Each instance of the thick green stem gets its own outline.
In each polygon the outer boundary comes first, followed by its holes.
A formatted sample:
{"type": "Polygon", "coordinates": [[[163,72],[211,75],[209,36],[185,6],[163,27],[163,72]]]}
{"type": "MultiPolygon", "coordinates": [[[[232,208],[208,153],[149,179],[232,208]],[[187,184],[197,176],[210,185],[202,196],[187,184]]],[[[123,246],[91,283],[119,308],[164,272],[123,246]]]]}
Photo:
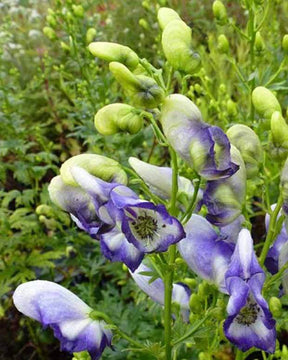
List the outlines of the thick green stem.
{"type": "Polygon", "coordinates": [[[270,247],[271,246],[276,235],[276,231],[277,217],[282,207],[283,201],[283,199],[281,195],[280,195],[276,206],[271,216],[269,227],[266,239],[260,256],[259,261],[260,265],[263,266],[268,252],[270,247]]]}
{"type": "MultiPolygon", "coordinates": [[[[176,245],[171,245],[168,252],[168,266],[167,266],[164,278],[164,286],[165,290],[164,301],[164,327],[165,349],[165,360],[171,360],[172,356],[172,347],[171,343],[172,327],[171,329],[172,321],[172,314],[171,310],[172,306],[172,294],[174,271],[174,266],[176,255],[176,245]]],[[[177,209],[176,204],[178,188],[178,169],[177,156],[174,150],[170,148],[172,171],[172,191],[170,203],[170,213],[175,216],[177,213],[177,209]]]]}
{"type": "Polygon", "coordinates": [[[182,223],[184,224],[188,223],[187,222],[190,218],[195,208],[197,201],[196,203],[198,193],[199,191],[201,181],[201,177],[199,175],[198,180],[195,185],[193,196],[190,203],[188,208],[187,209],[185,213],[181,219],[182,223]]]}

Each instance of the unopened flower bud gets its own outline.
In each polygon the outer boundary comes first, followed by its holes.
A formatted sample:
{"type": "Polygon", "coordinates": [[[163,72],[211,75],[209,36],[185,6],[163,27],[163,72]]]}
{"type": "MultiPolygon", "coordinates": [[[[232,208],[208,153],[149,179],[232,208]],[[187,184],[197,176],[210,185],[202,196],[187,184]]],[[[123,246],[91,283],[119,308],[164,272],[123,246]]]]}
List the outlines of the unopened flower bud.
{"type": "Polygon", "coordinates": [[[47,216],[41,215],[39,217],[39,221],[44,224],[46,228],[50,230],[54,230],[57,229],[58,224],[56,220],[54,219],[49,219],[45,217],[47,216]]]}
{"type": "Polygon", "coordinates": [[[288,152],[288,126],[286,122],[279,111],[275,111],[272,115],[271,120],[271,137],[273,146],[272,151],[272,155],[276,158],[282,160],[286,159],[288,152]]]}
{"type": "Polygon", "coordinates": [[[52,207],[45,204],[40,204],[42,205],[37,206],[36,210],[36,214],[39,215],[44,215],[50,217],[52,217],[54,215],[52,207]]]}
{"type": "Polygon", "coordinates": [[[150,10],[150,5],[148,1],[144,0],[143,2],[142,0],[142,7],[147,10],[150,10]]]}
{"type": "Polygon", "coordinates": [[[229,50],[229,43],[227,38],[224,34],[220,34],[222,35],[219,35],[218,40],[218,49],[220,53],[224,54],[228,54],[229,50]]]}
{"type": "Polygon", "coordinates": [[[165,93],[163,89],[159,86],[155,80],[147,76],[141,75],[135,75],[126,67],[124,65],[117,62],[111,62],[109,65],[109,69],[127,94],[131,97],[134,104],[143,107],[151,109],[156,107],[163,101],[165,93]]]}
{"type": "Polygon", "coordinates": [[[119,103],[114,103],[116,104],[111,104],[104,107],[97,112],[94,119],[94,123],[97,130],[100,134],[106,135],[110,135],[115,134],[122,131],[123,132],[127,131],[131,134],[135,134],[142,129],[143,122],[142,118],[136,113],[136,109],[130,105],[119,103]]]}
{"type": "Polygon", "coordinates": [[[94,28],[89,28],[86,33],[86,44],[90,44],[94,39],[97,33],[96,29],[94,28]]]}
{"type": "Polygon", "coordinates": [[[190,297],[189,304],[189,306],[192,312],[196,314],[198,314],[202,312],[202,302],[203,302],[201,298],[198,294],[193,293],[190,297]]]}
{"type": "Polygon", "coordinates": [[[43,28],[43,32],[45,36],[49,38],[51,40],[55,40],[57,37],[55,32],[51,27],[47,27],[47,26],[43,28]]]}
{"type": "Polygon", "coordinates": [[[49,14],[49,15],[46,16],[46,20],[50,27],[51,26],[53,28],[55,28],[57,24],[57,22],[54,16],[49,14]]]}
{"type": "Polygon", "coordinates": [[[181,20],[181,19],[177,12],[170,8],[164,7],[163,7],[158,10],[158,12],[157,17],[159,25],[162,31],[164,30],[168,23],[174,20],[181,20]]]}
{"type": "Polygon", "coordinates": [[[200,55],[193,50],[192,43],[192,32],[190,27],[185,24],[182,20],[173,20],[168,23],[165,27],[162,34],[162,45],[165,56],[167,60],[174,69],[182,71],[186,73],[190,74],[194,73],[200,69],[201,63],[200,55]]]}
{"type": "Polygon", "coordinates": [[[196,288],[198,283],[196,279],[192,278],[194,279],[189,278],[185,278],[183,281],[184,284],[188,285],[190,289],[194,289],[196,288]]]}
{"type": "Polygon", "coordinates": [[[271,91],[264,87],[260,86],[254,89],[252,93],[252,101],[254,106],[256,110],[263,118],[267,119],[271,119],[272,114],[276,111],[280,111],[281,113],[281,107],[276,97],[271,91]]]}
{"type": "Polygon", "coordinates": [[[262,37],[260,32],[259,31],[256,33],[255,42],[255,48],[257,53],[260,54],[264,51],[265,47],[264,41],[262,37]]]}
{"type": "Polygon", "coordinates": [[[69,258],[73,258],[75,257],[77,253],[76,249],[73,246],[69,245],[71,246],[67,246],[66,249],[65,254],[66,252],[66,257],[69,258]]]}
{"type": "Polygon", "coordinates": [[[226,9],[224,5],[221,0],[215,0],[212,6],[213,13],[219,25],[223,25],[227,22],[228,18],[227,17],[227,13],[226,9]]]}
{"type": "Polygon", "coordinates": [[[281,302],[279,298],[273,296],[273,297],[270,298],[269,303],[269,307],[271,312],[273,316],[277,317],[281,316],[282,312],[282,306],[281,302]]]}
{"type": "Polygon", "coordinates": [[[227,135],[230,141],[240,152],[245,164],[248,179],[255,177],[259,171],[259,167],[263,160],[263,153],[260,141],[257,135],[252,129],[245,125],[240,124],[236,124],[227,130],[227,135]]]}
{"type": "Polygon", "coordinates": [[[82,18],[84,15],[84,10],[82,6],[81,5],[77,5],[73,4],[72,7],[73,12],[75,16],[82,18]]]}
{"type": "Polygon", "coordinates": [[[139,62],[138,55],[132,50],[128,47],[116,43],[108,42],[92,42],[88,47],[88,48],[92,55],[96,56],[103,60],[110,62],[118,62],[128,67],[129,69],[134,70],[137,66],[139,62]]]}
{"type": "Polygon", "coordinates": [[[229,99],[227,102],[227,112],[230,117],[236,117],[238,113],[237,109],[237,105],[233,100],[229,99]]]}
{"type": "Polygon", "coordinates": [[[288,34],[285,34],[283,37],[282,42],[282,46],[283,50],[287,55],[288,51],[288,34]]]}
{"type": "Polygon", "coordinates": [[[149,25],[147,21],[145,19],[141,18],[140,20],[139,18],[139,25],[146,30],[150,29],[149,28],[149,25]]]}
{"type": "Polygon", "coordinates": [[[70,52],[70,50],[71,50],[69,45],[62,41],[60,43],[61,48],[65,51],[70,52]]]}
{"type": "Polygon", "coordinates": [[[127,184],[127,176],[123,169],[121,168],[120,164],[116,161],[104,156],[96,154],[81,154],[72,157],[64,162],[61,167],[60,170],[61,177],[64,183],[68,185],[74,186],[78,185],[70,171],[71,167],[79,167],[84,169],[92,175],[100,178],[105,181],[112,182],[116,182],[124,184],[127,184]]]}

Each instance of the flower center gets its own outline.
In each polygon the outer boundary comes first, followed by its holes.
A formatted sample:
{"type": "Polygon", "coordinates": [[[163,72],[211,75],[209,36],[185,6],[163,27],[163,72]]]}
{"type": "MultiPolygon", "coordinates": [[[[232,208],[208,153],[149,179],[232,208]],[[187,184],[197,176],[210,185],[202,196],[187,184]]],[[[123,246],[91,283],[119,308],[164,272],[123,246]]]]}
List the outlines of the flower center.
{"type": "Polygon", "coordinates": [[[151,216],[150,216],[145,213],[144,214],[137,217],[132,223],[133,228],[137,234],[137,235],[143,239],[150,239],[152,240],[154,235],[158,229],[157,220],[151,216]]]}
{"type": "Polygon", "coordinates": [[[250,302],[248,301],[247,305],[242,308],[236,318],[236,322],[239,324],[246,325],[248,326],[255,323],[257,319],[258,314],[260,310],[259,306],[254,302],[250,302]]]}

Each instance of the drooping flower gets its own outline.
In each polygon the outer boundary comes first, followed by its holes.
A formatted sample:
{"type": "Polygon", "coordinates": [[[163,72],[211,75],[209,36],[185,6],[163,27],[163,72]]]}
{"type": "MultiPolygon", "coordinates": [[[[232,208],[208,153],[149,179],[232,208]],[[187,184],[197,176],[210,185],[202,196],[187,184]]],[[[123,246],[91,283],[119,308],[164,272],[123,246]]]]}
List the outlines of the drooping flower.
{"type": "Polygon", "coordinates": [[[203,121],[200,111],[193,102],[183,95],[177,94],[172,94],[165,99],[161,113],[161,122],[164,133],[170,144],[177,153],[200,175],[207,180],[211,180],[229,177],[235,173],[238,169],[238,165],[231,161],[230,150],[230,142],[224,132],[218,126],[211,126],[203,121]]]}
{"type": "MultiPolygon", "coordinates": [[[[146,185],[150,188],[151,192],[160,197],[164,199],[170,199],[172,192],[172,169],[168,167],[161,167],[150,164],[133,157],[129,157],[129,163],[135,171],[144,181],[146,185]]],[[[182,176],[178,176],[178,197],[182,194],[186,195],[188,198],[193,196],[194,191],[194,187],[191,181],[186,178],[182,176]]],[[[201,191],[199,191],[198,199],[202,198],[201,197],[201,191]]]]}
{"type": "Polygon", "coordinates": [[[233,162],[239,166],[239,170],[229,178],[216,180],[212,181],[208,181],[203,194],[203,202],[206,206],[208,211],[207,218],[212,224],[220,227],[225,226],[234,221],[241,214],[246,195],[246,171],[244,162],[239,151],[232,145],[231,148],[231,154],[233,162]]]}
{"type": "MultiPolygon", "coordinates": [[[[142,290],[154,301],[164,306],[164,284],[162,279],[158,278],[151,282],[151,276],[145,274],[151,272],[151,269],[142,263],[141,263],[137,270],[133,272],[130,271],[131,276],[140,288],[142,290]]],[[[189,288],[185,285],[180,283],[175,283],[177,284],[173,284],[172,293],[172,302],[178,304],[180,307],[182,316],[184,321],[189,321],[189,304],[190,292],[189,288]]]]}
{"type": "Polygon", "coordinates": [[[239,235],[236,247],[232,257],[231,262],[225,276],[226,282],[226,287],[230,297],[227,308],[228,316],[224,324],[224,330],[226,337],[242,351],[246,351],[254,346],[272,354],[275,350],[276,335],[275,322],[269,310],[267,303],[261,294],[265,278],[264,272],[258,263],[253,247],[253,242],[250,234],[247,229],[242,229],[239,235]]]}
{"type": "Polygon", "coordinates": [[[141,251],[145,253],[158,252],[163,252],[167,250],[170,245],[178,242],[186,235],[181,224],[176,218],[169,215],[164,205],[155,205],[148,201],[142,200],[133,196],[123,196],[122,193],[123,185],[113,189],[110,194],[111,202],[107,205],[108,213],[112,206],[112,213],[115,206],[119,211],[116,215],[116,221],[125,235],[128,241],[141,251]]]}
{"type": "Polygon", "coordinates": [[[74,294],[65,288],[55,283],[42,280],[36,280],[19,285],[13,295],[14,303],[17,309],[25,315],[42,323],[44,327],[48,326],[52,328],[55,336],[61,343],[61,349],[71,353],[75,352],[88,351],[93,360],[99,359],[106,346],[111,346],[112,333],[103,320],[93,320],[90,316],[93,310],[79,298],[74,294]]]}
{"type": "Polygon", "coordinates": [[[170,245],[180,241],[185,235],[182,225],[177,219],[169,215],[164,205],[156,205],[152,203],[138,198],[137,194],[126,186],[114,182],[109,183],[94,176],[81,167],[71,165],[66,173],[73,185],[68,185],[64,183],[62,176],[54,178],[49,187],[49,191],[52,201],[66,211],[70,212],[72,219],[76,222],[77,226],[87,232],[94,238],[100,240],[102,252],[110,261],[122,261],[133,271],[137,268],[144,257],[144,253],[157,251],[158,252],[166,251],[170,245]]]}
{"type": "Polygon", "coordinates": [[[211,282],[218,286],[220,291],[227,292],[225,285],[225,272],[227,271],[235,245],[231,242],[222,240],[209,222],[204,218],[199,215],[193,214],[190,219],[184,227],[187,236],[177,244],[178,248],[181,255],[191,269],[202,278],[211,282]]]}
{"type": "MultiPolygon", "coordinates": [[[[270,248],[267,254],[265,261],[265,265],[268,271],[272,274],[274,274],[278,272],[280,268],[279,265],[279,257],[283,247],[287,242],[288,244],[288,237],[286,228],[285,223],[283,223],[280,231],[273,244],[270,248]]],[[[269,227],[270,221],[270,215],[266,213],[265,221],[265,225],[267,232],[269,227]]],[[[276,204],[271,205],[271,210],[275,210],[276,204]]],[[[283,255],[282,254],[282,259],[284,259],[283,255]]],[[[280,215],[279,213],[278,218],[280,215]]]]}

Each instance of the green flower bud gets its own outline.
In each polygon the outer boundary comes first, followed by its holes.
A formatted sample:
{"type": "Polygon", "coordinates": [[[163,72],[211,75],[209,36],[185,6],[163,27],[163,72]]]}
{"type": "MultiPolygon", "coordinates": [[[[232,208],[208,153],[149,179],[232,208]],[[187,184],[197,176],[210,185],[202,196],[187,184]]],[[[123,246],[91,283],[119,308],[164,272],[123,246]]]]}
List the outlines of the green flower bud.
{"type": "Polygon", "coordinates": [[[67,246],[65,251],[67,259],[68,258],[73,258],[75,257],[77,253],[76,249],[73,246],[69,245],[71,246],[67,246]]]}
{"type": "Polygon", "coordinates": [[[39,215],[44,215],[49,217],[53,217],[54,213],[52,207],[44,204],[40,204],[42,205],[37,206],[36,210],[36,214],[39,215]]]}
{"type": "Polygon", "coordinates": [[[219,25],[223,25],[227,23],[228,18],[226,9],[224,5],[220,0],[215,0],[212,6],[213,13],[219,25]]]}
{"type": "Polygon", "coordinates": [[[288,34],[285,34],[283,37],[282,42],[282,46],[283,50],[287,55],[288,51],[288,34]]]}
{"type": "Polygon", "coordinates": [[[188,285],[190,289],[194,289],[196,288],[198,283],[196,279],[187,278],[186,277],[183,281],[184,284],[188,285]]]}
{"type": "Polygon", "coordinates": [[[281,108],[279,103],[277,99],[273,93],[271,91],[264,87],[260,86],[255,88],[252,93],[252,101],[254,106],[256,110],[263,118],[267,119],[271,119],[272,114],[276,111],[280,111],[281,113],[281,108]]]}
{"type": "Polygon", "coordinates": [[[121,64],[117,62],[112,62],[109,64],[109,68],[126,93],[131,97],[134,104],[140,106],[147,108],[154,108],[161,103],[164,99],[165,94],[163,89],[157,84],[155,80],[149,77],[142,75],[134,75],[128,68],[121,64]]]}
{"type": "Polygon", "coordinates": [[[46,20],[50,27],[51,26],[53,28],[55,28],[57,24],[57,22],[54,16],[49,14],[49,15],[46,16],[46,20]]]}
{"type": "Polygon", "coordinates": [[[149,25],[147,21],[145,19],[141,18],[140,20],[139,18],[139,25],[145,29],[146,30],[150,29],[149,28],[149,25]]]}
{"type": "Polygon", "coordinates": [[[272,156],[278,159],[282,160],[286,159],[288,152],[288,126],[285,121],[280,112],[277,111],[272,114],[271,121],[271,137],[273,146],[272,151],[272,156]]]}
{"type": "Polygon", "coordinates": [[[201,297],[197,294],[193,293],[190,297],[189,304],[189,306],[192,312],[196,314],[198,314],[202,312],[202,303],[203,301],[201,297]]]}
{"type": "Polygon", "coordinates": [[[286,345],[283,345],[282,350],[282,355],[281,360],[288,360],[288,349],[286,345]]]}
{"type": "Polygon", "coordinates": [[[96,56],[103,60],[110,62],[117,62],[121,63],[129,68],[129,69],[134,70],[137,66],[139,62],[138,55],[132,50],[128,47],[116,43],[104,42],[94,42],[87,46],[92,55],[96,56]]]}
{"type": "Polygon", "coordinates": [[[224,54],[228,54],[229,50],[229,43],[227,38],[224,34],[220,34],[222,35],[219,35],[218,40],[218,49],[220,53],[224,54]]]}
{"type": "Polygon", "coordinates": [[[194,73],[199,70],[201,64],[201,60],[199,54],[193,50],[192,45],[192,33],[190,27],[185,24],[182,20],[173,20],[168,23],[164,29],[162,36],[162,45],[165,56],[167,60],[171,65],[171,66],[177,70],[183,71],[186,73],[190,74],[194,73]]]}
{"type": "Polygon", "coordinates": [[[181,19],[177,12],[170,8],[164,7],[163,7],[158,10],[158,12],[157,17],[159,25],[162,31],[163,31],[167,24],[174,20],[181,20],[181,19]]]}
{"type": "Polygon", "coordinates": [[[282,305],[280,299],[276,297],[271,297],[269,301],[269,307],[271,312],[273,316],[277,317],[281,316],[282,312],[282,305]]]}
{"type": "Polygon", "coordinates": [[[64,42],[62,40],[60,43],[61,48],[65,51],[70,52],[71,49],[69,48],[71,47],[64,42]]]}
{"type": "Polygon", "coordinates": [[[89,28],[86,33],[86,44],[90,44],[94,39],[97,33],[96,29],[94,28],[89,28]]]}
{"type": "Polygon", "coordinates": [[[52,230],[56,230],[58,226],[58,222],[54,219],[49,219],[45,217],[47,216],[41,215],[39,217],[39,221],[44,224],[46,228],[52,230]]]}
{"type": "Polygon", "coordinates": [[[236,117],[238,113],[237,109],[237,105],[233,100],[229,99],[227,102],[227,112],[230,117],[236,117]]]}
{"type": "Polygon", "coordinates": [[[142,7],[147,10],[150,10],[150,5],[148,1],[144,0],[142,3],[142,7]]]}
{"type": "Polygon", "coordinates": [[[115,134],[120,131],[124,132],[126,131],[130,133],[130,134],[134,134],[141,130],[143,123],[142,118],[136,113],[136,109],[129,105],[118,103],[114,103],[116,104],[111,104],[104,107],[97,112],[94,119],[94,123],[96,128],[98,132],[104,135],[110,135],[115,134]]]}
{"type": "Polygon", "coordinates": [[[247,174],[247,178],[250,179],[258,175],[259,167],[263,160],[263,153],[260,141],[257,135],[252,129],[245,125],[240,124],[236,124],[227,130],[227,135],[230,141],[240,152],[245,164],[247,174]]]}
{"type": "Polygon", "coordinates": [[[65,161],[62,165],[60,169],[60,174],[63,181],[68,185],[74,186],[78,186],[73,177],[69,169],[74,166],[80,167],[84,169],[92,175],[100,178],[105,181],[112,182],[116,182],[124,184],[127,184],[127,176],[123,169],[121,168],[120,164],[116,161],[101,155],[95,154],[80,154],[82,155],[77,155],[65,161]]]}
{"type": "Polygon", "coordinates": [[[264,51],[265,47],[265,45],[262,37],[259,31],[256,33],[255,42],[255,48],[257,53],[260,54],[264,51]]]}
{"type": "Polygon", "coordinates": [[[57,37],[55,32],[51,27],[47,27],[47,26],[43,28],[43,32],[45,36],[49,38],[51,40],[55,40],[57,37]]]}
{"type": "Polygon", "coordinates": [[[205,299],[211,292],[211,286],[205,281],[203,281],[203,282],[199,284],[198,289],[198,295],[203,299],[205,299]]]}
{"type": "Polygon", "coordinates": [[[81,5],[77,5],[73,4],[72,7],[73,12],[75,16],[82,18],[84,15],[84,10],[82,6],[81,5]]]}

